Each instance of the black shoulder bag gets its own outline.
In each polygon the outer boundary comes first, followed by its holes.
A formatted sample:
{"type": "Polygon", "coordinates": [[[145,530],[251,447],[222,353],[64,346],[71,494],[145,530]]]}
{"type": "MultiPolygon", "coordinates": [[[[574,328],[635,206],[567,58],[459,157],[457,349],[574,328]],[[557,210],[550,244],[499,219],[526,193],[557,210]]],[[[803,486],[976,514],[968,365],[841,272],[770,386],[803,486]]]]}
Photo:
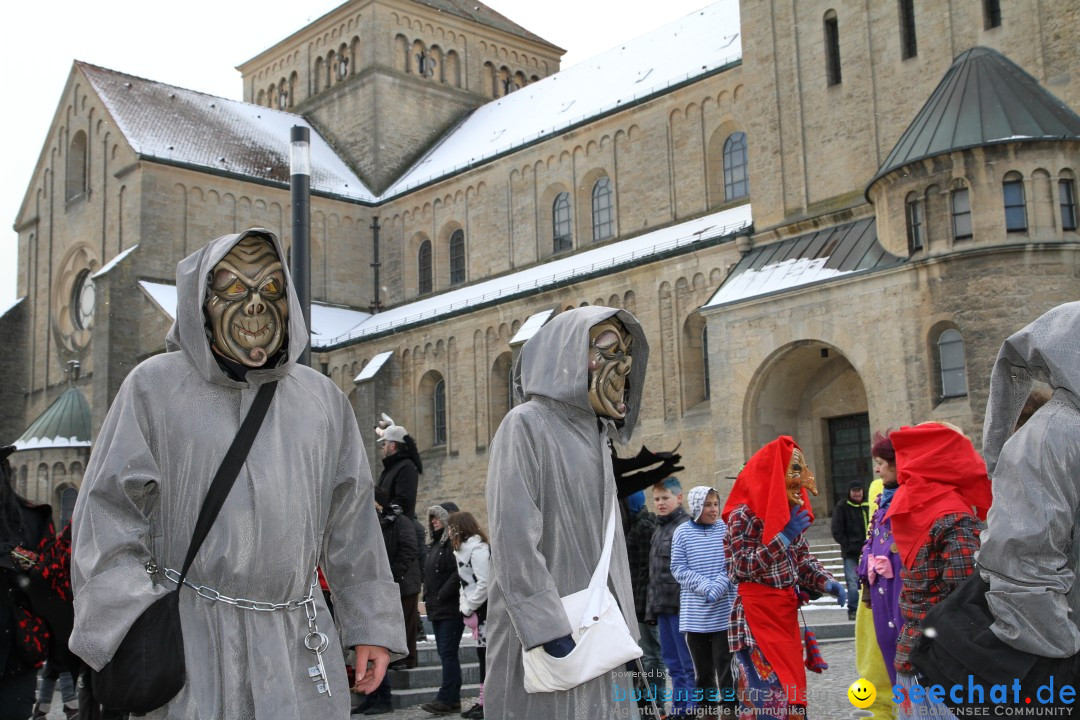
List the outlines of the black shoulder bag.
{"type": "Polygon", "coordinates": [[[261,386],[238,432],[215,475],[200,511],[176,588],[152,604],[135,620],[111,659],[100,671],[91,672],[91,683],[94,699],[106,708],[137,714],[143,714],[165,705],[177,695],[186,682],[184,648],[179,607],[179,594],[189,569],[228,495],[257,435],[277,386],[277,380],[261,386]]]}
{"type": "MultiPolygon", "coordinates": [[[[991,697],[991,687],[1001,685],[1009,688],[1007,705],[1013,702],[1013,683],[1019,680],[1021,688],[1018,698],[1035,697],[1041,685],[1060,688],[1063,683],[1075,685],[1080,673],[1080,654],[1067,658],[1052,658],[1037,656],[1015,649],[999,639],[991,630],[994,619],[985,596],[991,586],[982,578],[977,564],[974,571],[943,600],[930,608],[923,623],[924,628],[934,628],[935,633],[921,635],[910,654],[910,663],[925,679],[920,683],[926,686],[940,685],[946,689],[943,701],[950,709],[988,707],[998,704],[991,697]],[[962,687],[961,700],[957,702],[948,692],[954,684],[962,687]]],[[[1061,707],[1054,700],[1042,707],[1061,707]]]]}

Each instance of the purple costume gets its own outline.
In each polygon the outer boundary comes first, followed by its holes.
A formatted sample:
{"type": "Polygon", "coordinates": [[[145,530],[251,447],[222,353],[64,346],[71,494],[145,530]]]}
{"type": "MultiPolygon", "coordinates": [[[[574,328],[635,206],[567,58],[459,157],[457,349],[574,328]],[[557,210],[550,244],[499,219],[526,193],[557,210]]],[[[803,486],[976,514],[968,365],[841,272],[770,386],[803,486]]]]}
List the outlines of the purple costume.
{"type": "Polygon", "coordinates": [[[900,610],[899,598],[902,586],[901,575],[902,564],[891,528],[891,521],[885,518],[895,490],[886,489],[877,500],[877,508],[870,522],[867,538],[857,571],[861,588],[866,588],[866,597],[870,598],[875,632],[891,682],[896,684],[896,673],[894,662],[898,637],[904,623],[900,610]]]}

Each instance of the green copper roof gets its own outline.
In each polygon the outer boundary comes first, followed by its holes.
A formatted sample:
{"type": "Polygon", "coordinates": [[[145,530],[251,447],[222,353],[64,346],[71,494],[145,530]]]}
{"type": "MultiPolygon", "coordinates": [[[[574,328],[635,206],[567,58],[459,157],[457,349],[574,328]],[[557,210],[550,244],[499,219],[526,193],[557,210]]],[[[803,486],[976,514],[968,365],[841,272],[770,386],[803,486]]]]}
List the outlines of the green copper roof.
{"type": "Polygon", "coordinates": [[[1080,116],[1040,85],[1038,81],[1001,53],[985,47],[974,47],[957,56],[942,80],[886,159],[868,187],[892,170],[922,159],[963,149],[999,143],[1080,139],[1080,116]]]}
{"type": "Polygon", "coordinates": [[[75,387],[70,387],[62,394],[36,419],[15,443],[17,450],[39,449],[43,448],[91,446],[91,416],[89,404],[82,392],[75,387]]]}

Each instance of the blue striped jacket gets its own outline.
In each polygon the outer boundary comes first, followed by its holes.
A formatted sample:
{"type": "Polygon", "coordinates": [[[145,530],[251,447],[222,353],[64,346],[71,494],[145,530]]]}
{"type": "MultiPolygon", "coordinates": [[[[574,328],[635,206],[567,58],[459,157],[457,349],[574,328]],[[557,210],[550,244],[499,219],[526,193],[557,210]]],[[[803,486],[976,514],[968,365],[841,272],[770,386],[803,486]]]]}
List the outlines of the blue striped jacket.
{"type": "Polygon", "coordinates": [[[684,632],[717,632],[728,628],[738,583],[728,576],[725,553],[726,524],[720,519],[713,525],[703,525],[692,521],[682,524],[673,535],[671,553],[671,571],[680,585],[680,598],[679,631],[684,632]]]}

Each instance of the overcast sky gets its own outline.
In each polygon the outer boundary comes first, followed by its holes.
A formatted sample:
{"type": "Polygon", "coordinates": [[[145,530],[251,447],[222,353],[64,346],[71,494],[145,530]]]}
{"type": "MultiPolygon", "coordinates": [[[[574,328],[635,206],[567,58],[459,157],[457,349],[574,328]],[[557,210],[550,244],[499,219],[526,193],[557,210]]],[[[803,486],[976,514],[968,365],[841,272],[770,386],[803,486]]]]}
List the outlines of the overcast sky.
{"type": "MultiPolygon", "coordinates": [[[[73,61],[77,59],[107,68],[235,100],[242,97],[240,75],[234,68],[337,6],[343,0],[314,0],[270,3],[251,0],[187,0],[181,3],[164,3],[141,0],[32,0],[6,4],[0,29],[0,67],[6,68],[3,86],[6,104],[3,139],[7,147],[0,155],[11,161],[0,181],[0,313],[16,299],[17,237],[13,225],[45,140],[73,61]]],[[[566,68],[710,4],[710,0],[667,0],[661,3],[619,0],[550,0],[527,2],[520,0],[488,0],[487,5],[547,40],[567,50],[562,67],[566,68]]]]}

